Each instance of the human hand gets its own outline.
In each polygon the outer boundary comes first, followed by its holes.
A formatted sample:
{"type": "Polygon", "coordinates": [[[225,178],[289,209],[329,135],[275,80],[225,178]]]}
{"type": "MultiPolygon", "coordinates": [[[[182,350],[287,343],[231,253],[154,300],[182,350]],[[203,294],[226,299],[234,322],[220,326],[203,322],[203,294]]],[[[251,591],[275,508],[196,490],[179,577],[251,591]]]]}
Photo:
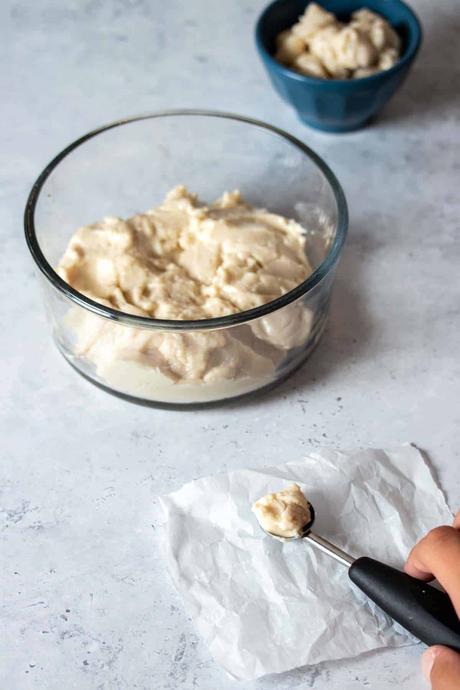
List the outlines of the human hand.
{"type": "MultiPolygon", "coordinates": [[[[460,510],[454,520],[452,527],[446,526],[438,527],[432,530],[413,548],[405,565],[405,570],[409,575],[428,582],[436,578],[448,594],[460,619],[460,510]]],[[[432,685],[432,690],[460,690],[460,654],[444,646],[437,645],[425,650],[422,659],[422,668],[425,675],[432,685]]]]}

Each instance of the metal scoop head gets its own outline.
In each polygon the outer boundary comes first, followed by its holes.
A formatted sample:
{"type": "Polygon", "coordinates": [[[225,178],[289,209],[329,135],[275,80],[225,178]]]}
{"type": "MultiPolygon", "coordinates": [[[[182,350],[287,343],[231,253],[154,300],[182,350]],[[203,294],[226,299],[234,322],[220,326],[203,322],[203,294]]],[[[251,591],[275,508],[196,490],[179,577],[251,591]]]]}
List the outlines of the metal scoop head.
{"type": "Polygon", "coordinates": [[[308,501],[310,513],[310,519],[307,524],[303,526],[298,535],[287,537],[281,536],[270,532],[261,527],[265,534],[282,542],[289,542],[304,539],[320,550],[333,558],[348,568],[351,566],[355,559],[345,552],[327,540],[316,534],[311,531],[315,518],[315,512],[312,504],[308,501]]]}

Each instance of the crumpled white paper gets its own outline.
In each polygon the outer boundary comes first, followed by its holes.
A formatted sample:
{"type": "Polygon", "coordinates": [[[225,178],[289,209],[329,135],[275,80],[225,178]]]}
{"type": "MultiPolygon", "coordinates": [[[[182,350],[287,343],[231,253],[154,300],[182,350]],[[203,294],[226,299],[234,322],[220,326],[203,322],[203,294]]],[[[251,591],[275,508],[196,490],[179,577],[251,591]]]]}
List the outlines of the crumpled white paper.
{"type": "Polygon", "coordinates": [[[316,510],[315,531],[355,556],[368,555],[401,568],[409,551],[420,537],[432,527],[452,520],[452,515],[421,454],[415,447],[407,445],[394,450],[356,450],[348,452],[328,449],[312,450],[304,459],[272,467],[221,474],[190,482],[177,491],[160,499],[165,515],[165,549],[170,573],[198,630],[216,660],[233,676],[240,679],[249,679],[327,660],[349,657],[380,647],[407,645],[415,640],[375,607],[349,580],[346,568],[305,542],[281,543],[262,532],[251,509],[253,502],[266,493],[280,490],[292,481],[299,483],[316,510]]]}

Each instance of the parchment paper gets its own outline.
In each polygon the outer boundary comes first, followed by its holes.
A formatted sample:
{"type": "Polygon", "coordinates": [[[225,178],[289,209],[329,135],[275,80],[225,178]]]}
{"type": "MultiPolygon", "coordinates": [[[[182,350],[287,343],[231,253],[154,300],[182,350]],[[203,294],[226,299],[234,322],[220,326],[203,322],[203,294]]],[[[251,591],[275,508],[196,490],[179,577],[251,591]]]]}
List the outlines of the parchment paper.
{"type": "Polygon", "coordinates": [[[409,550],[419,538],[433,526],[451,522],[452,515],[421,454],[415,447],[407,445],[393,450],[313,450],[302,459],[273,467],[239,471],[199,479],[160,499],[165,515],[165,551],[170,573],[198,630],[216,660],[235,678],[250,679],[322,661],[350,657],[380,647],[395,647],[413,643],[414,639],[374,606],[350,581],[345,567],[303,542],[283,544],[263,534],[251,509],[254,501],[266,493],[279,490],[294,481],[300,485],[316,510],[315,531],[355,556],[368,555],[402,568],[409,550]]]}

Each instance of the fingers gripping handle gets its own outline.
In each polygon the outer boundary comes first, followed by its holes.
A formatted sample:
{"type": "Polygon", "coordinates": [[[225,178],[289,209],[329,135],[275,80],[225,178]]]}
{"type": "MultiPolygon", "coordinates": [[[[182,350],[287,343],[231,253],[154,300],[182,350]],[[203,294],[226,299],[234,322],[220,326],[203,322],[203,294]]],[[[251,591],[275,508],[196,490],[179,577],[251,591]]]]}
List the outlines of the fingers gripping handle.
{"type": "Polygon", "coordinates": [[[382,609],[411,633],[429,646],[436,644],[446,645],[460,652],[460,621],[447,594],[396,569],[368,557],[363,557],[355,560],[349,569],[349,577],[358,587],[382,609]]]}

